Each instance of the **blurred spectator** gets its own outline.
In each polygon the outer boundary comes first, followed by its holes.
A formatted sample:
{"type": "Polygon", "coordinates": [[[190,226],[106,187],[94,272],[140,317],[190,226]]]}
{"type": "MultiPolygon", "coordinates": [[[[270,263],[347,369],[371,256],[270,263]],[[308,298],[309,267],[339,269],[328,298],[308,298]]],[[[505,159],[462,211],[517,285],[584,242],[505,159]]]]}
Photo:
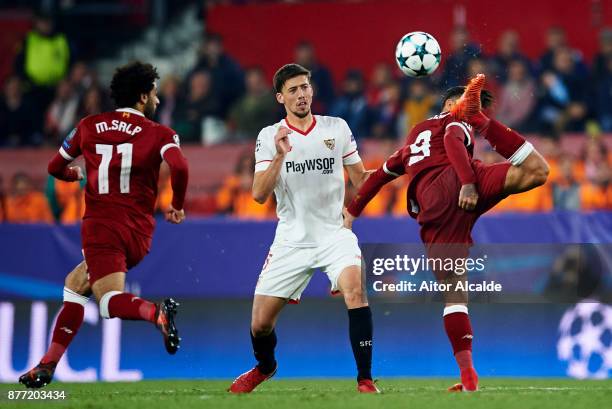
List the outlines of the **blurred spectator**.
{"type": "Polygon", "coordinates": [[[5,222],[6,220],[6,196],[4,182],[2,175],[0,175],[0,223],[5,222]]]}
{"type": "Polygon", "coordinates": [[[45,125],[45,133],[50,137],[51,141],[56,142],[66,136],[69,131],[73,129],[77,120],[76,116],[79,105],[79,97],[69,80],[65,79],[58,84],[55,98],[52,102],[47,113],[45,125]]]}
{"type": "Polygon", "coordinates": [[[173,75],[169,75],[164,77],[162,81],[159,95],[160,103],[155,113],[157,122],[169,127],[173,127],[174,119],[179,98],[179,91],[180,81],[178,77],[173,75]]]}
{"type": "Polygon", "coordinates": [[[30,116],[35,129],[43,129],[44,117],[47,107],[54,95],[54,87],[67,75],[70,61],[70,51],[67,39],[63,34],[55,31],[54,22],[51,16],[45,13],[39,12],[34,17],[32,30],[26,35],[20,51],[15,60],[16,73],[25,80],[30,88],[29,92],[32,97],[33,104],[30,116]]]}
{"type": "Polygon", "coordinates": [[[315,94],[315,98],[313,102],[313,110],[315,113],[324,114],[328,112],[334,100],[334,87],[331,73],[326,67],[319,63],[316,57],[314,48],[311,43],[304,41],[296,45],[295,54],[295,62],[303,66],[311,71],[311,80],[315,94]]]}
{"type": "Polygon", "coordinates": [[[583,61],[581,53],[577,50],[570,48],[567,41],[565,30],[562,27],[554,26],[549,28],[546,35],[546,40],[547,48],[543,55],[540,57],[539,66],[539,72],[543,73],[547,71],[555,70],[555,61],[557,52],[562,49],[568,50],[571,58],[573,62],[580,74],[584,75],[587,71],[583,61]]]}
{"type": "Polygon", "coordinates": [[[191,81],[192,76],[204,71],[208,72],[210,77],[209,83],[212,88],[212,94],[216,95],[218,101],[216,110],[221,117],[225,118],[231,106],[244,92],[244,78],[242,70],[239,64],[232,58],[225,53],[221,36],[217,34],[209,34],[204,41],[197,64],[188,76],[188,81],[191,81]]]}
{"type": "Polygon", "coordinates": [[[600,32],[599,39],[599,49],[597,53],[594,58],[593,63],[592,72],[595,79],[597,80],[608,75],[609,72],[608,67],[608,62],[611,57],[612,59],[612,28],[605,28],[600,32]]]}
{"type": "MultiPolygon", "coordinates": [[[[490,91],[494,96],[499,94],[499,87],[500,89],[499,81],[492,75],[490,75],[488,62],[483,58],[473,58],[468,62],[467,71],[467,78],[469,79],[474,77],[478,74],[482,73],[486,75],[486,80],[484,88],[490,91]]],[[[494,112],[496,106],[494,106],[488,110],[490,113],[494,112]]]]}
{"type": "Polygon", "coordinates": [[[612,177],[608,155],[608,150],[603,140],[599,139],[590,139],[585,146],[584,163],[586,183],[582,185],[580,191],[581,207],[585,210],[591,210],[612,209],[612,177]]]}
{"type": "Polygon", "coordinates": [[[255,163],[254,155],[250,151],[242,154],[239,158],[233,175],[227,177],[217,195],[217,207],[220,212],[225,214],[229,214],[235,217],[245,219],[266,219],[271,217],[274,211],[273,200],[270,199],[262,205],[253,200],[252,193],[253,175],[255,163]]]}
{"type": "Polygon", "coordinates": [[[200,143],[202,140],[204,121],[207,116],[219,117],[221,108],[219,99],[214,95],[211,80],[211,74],[207,71],[199,71],[192,74],[189,85],[189,90],[187,96],[178,100],[174,121],[174,128],[185,142],[195,142],[200,143]]]}
{"type": "Polygon", "coordinates": [[[399,119],[401,107],[401,90],[399,82],[393,81],[386,85],[380,97],[380,101],[376,106],[371,108],[372,125],[370,134],[373,138],[380,139],[385,139],[389,138],[396,139],[399,134],[399,119]]]}
{"type": "Polygon", "coordinates": [[[74,224],[81,221],[85,210],[85,200],[84,189],[86,181],[84,180],[77,182],[68,182],[62,181],[51,176],[49,176],[47,180],[46,196],[54,217],[63,224],[74,224]]]}
{"type": "Polygon", "coordinates": [[[403,104],[402,114],[400,126],[400,135],[405,136],[409,133],[413,126],[431,116],[433,109],[436,104],[437,100],[434,94],[432,93],[426,80],[416,79],[409,83],[407,96],[403,104]]]}
{"type": "Polygon", "coordinates": [[[367,93],[367,101],[369,106],[377,106],[381,101],[381,97],[385,89],[393,80],[393,74],[390,65],[385,63],[380,63],[375,66],[369,82],[367,93]]]}
{"type": "Polygon", "coordinates": [[[11,223],[53,223],[53,216],[46,198],[43,193],[35,190],[31,179],[26,173],[18,172],[13,176],[11,185],[11,192],[6,201],[6,220],[11,223]]]}
{"type": "Polygon", "coordinates": [[[337,98],[332,107],[329,114],[343,118],[348,124],[354,135],[358,137],[365,137],[369,136],[369,114],[364,91],[364,81],[361,71],[355,69],[347,71],[343,84],[341,96],[337,98]]]}
{"type": "Polygon", "coordinates": [[[229,118],[233,132],[233,140],[247,140],[254,141],[261,129],[277,121],[280,106],[276,101],[267,83],[261,68],[255,67],[246,71],[246,94],[237,101],[230,111],[229,118]]]}
{"type": "Polygon", "coordinates": [[[549,129],[573,131],[584,131],[585,121],[587,113],[586,98],[587,84],[586,79],[577,69],[569,48],[560,48],[554,54],[553,71],[548,71],[543,74],[541,79],[542,85],[540,89],[539,112],[540,130],[545,132],[549,129]]]}
{"type": "Polygon", "coordinates": [[[9,147],[22,146],[34,144],[41,138],[35,135],[31,115],[32,106],[28,99],[23,95],[22,84],[18,77],[14,76],[8,78],[5,83],[2,98],[0,101],[0,146],[9,147]]]}
{"type": "Polygon", "coordinates": [[[70,52],[68,42],[64,34],[55,31],[54,23],[52,18],[49,14],[39,12],[34,16],[33,27],[31,31],[27,34],[19,54],[16,59],[16,66],[17,72],[30,82],[34,87],[54,87],[68,72],[70,57],[70,52]]]}
{"type": "Polygon", "coordinates": [[[69,76],[69,80],[74,90],[81,99],[88,89],[96,85],[97,85],[97,79],[94,72],[90,70],[86,63],[81,61],[77,61],[71,68],[69,76]]]}
{"type": "Polygon", "coordinates": [[[573,158],[569,155],[563,155],[559,161],[559,176],[552,182],[553,204],[554,208],[558,210],[579,210],[580,206],[580,186],[575,176],[573,158]]]}
{"type": "Polygon", "coordinates": [[[500,37],[496,54],[492,58],[490,62],[492,73],[499,82],[504,83],[507,81],[509,73],[509,66],[517,60],[522,62],[528,71],[531,69],[529,59],[519,51],[519,37],[517,32],[512,30],[506,30],[500,37]]]}
{"type": "Polygon", "coordinates": [[[553,70],[554,55],[557,50],[561,48],[567,47],[567,43],[565,30],[561,27],[557,26],[553,26],[548,29],[546,35],[546,42],[547,48],[540,58],[539,63],[539,68],[540,72],[550,71],[553,70]]]}
{"type": "Polygon", "coordinates": [[[450,42],[451,48],[450,53],[446,59],[441,81],[442,88],[447,88],[459,85],[464,85],[466,81],[468,64],[471,59],[479,58],[481,54],[481,50],[479,46],[470,42],[470,38],[469,33],[465,27],[456,27],[451,34],[450,42]]]}
{"type": "Polygon", "coordinates": [[[508,126],[522,132],[529,129],[528,122],[535,106],[536,102],[536,87],[523,60],[518,59],[512,61],[508,66],[508,80],[502,88],[498,95],[498,99],[496,115],[499,120],[508,126]]]}
{"type": "Polygon", "coordinates": [[[612,55],[610,55],[605,62],[605,70],[597,74],[597,78],[592,85],[593,98],[591,100],[591,108],[601,128],[605,132],[612,132],[612,55]]]}
{"type": "Polygon", "coordinates": [[[87,90],[84,95],[78,110],[77,113],[77,121],[87,116],[92,115],[96,115],[101,113],[107,110],[107,104],[105,104],[104,97],[102,92],[100,88],[94,86],[87,90]]]}

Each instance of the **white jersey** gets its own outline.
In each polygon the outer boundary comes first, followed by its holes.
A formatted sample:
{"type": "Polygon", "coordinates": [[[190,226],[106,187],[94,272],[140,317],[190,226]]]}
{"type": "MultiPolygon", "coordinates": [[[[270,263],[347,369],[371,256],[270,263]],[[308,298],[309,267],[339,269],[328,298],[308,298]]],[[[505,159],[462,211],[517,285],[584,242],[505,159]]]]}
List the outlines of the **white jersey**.
{"type": "Polygon", "coordinates": [[[255,172],[266,170],[276,153],[274,138],[279,127],[284,126],[293,130],[288,136],[292,149],[286,156],[274,192],[276,196],[278,221],[274,243],[295,247],[316,247],[343,228],[342,211],[345,193],[345,185],[343,165],[351,165],[361,162],[354,137],[346,122],[341,118],[315,115],[312,126],[305,133],[291,126],[284,120],[263,129],[258,136],[255,152],[256,163],[255,172]]]}

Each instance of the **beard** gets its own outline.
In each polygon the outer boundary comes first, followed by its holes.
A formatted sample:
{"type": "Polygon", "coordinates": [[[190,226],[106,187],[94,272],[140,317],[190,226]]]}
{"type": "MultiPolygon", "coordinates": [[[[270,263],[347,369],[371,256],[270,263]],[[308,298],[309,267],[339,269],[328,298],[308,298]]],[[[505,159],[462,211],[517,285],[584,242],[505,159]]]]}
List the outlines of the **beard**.
{"type": "Polygon", "coordinates": [[[293,111],[292,112],[295,116],[301,119],[305,118],[306,117],[310,114],[310,109],[307,109],[307,110],[303,112],[299,112],[293,111]]]}
{"type": "Polygon", "coordinates": [[[143,112],[146,118],[151,119],[153,119],[155,113],[156,107],[156,106],[149,98],[149,100],[144,106],[144,112],[143,112]]]}

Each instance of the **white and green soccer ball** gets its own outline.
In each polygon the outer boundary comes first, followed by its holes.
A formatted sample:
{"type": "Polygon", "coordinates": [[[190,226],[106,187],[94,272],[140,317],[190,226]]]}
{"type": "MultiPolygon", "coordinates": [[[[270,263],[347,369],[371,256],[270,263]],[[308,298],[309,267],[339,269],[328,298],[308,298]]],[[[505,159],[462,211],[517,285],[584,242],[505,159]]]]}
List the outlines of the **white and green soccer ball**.
{"type": "Polygon", "coordinates": [[[403,73],[411,77],[423,77],[431,74],[436,70],[440,63],[441,59],[441,49],[436,39],[431,35],[427,33],[419,31],[415,31],[404,35],[398,43],[396,49],[396,62],[403,73]]]}

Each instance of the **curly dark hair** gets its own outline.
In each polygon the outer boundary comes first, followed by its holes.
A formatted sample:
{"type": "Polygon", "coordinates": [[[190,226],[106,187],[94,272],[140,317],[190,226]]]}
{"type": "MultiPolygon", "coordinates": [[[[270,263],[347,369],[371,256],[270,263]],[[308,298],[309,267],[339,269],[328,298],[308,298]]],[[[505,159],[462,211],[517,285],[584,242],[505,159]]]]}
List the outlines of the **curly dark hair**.
{"type": "Polygon", "coordinates": [[[160,78],[155,67],[150,64],[138,61],[134,61],[123,66],[117,68],[113,76],[110,87],[111,93],[111,97],[114,101],[117,107],[133,107],[139,101],[142,94],[148,94],[153,89],[155,80],[160,78]]]}
{"type": "MultiPolygon", "coordinates": [[[[459,98],[463,93],[465,89],[465,86],[456,86],[448,89],[444,92],[441,99],[441,102],[442,108],[447,100],[452,99],[459,98]]],[[[493,105],[494,99],[493,94],[489,91],[484,88],[481,92],[481,101],[482,107],[486,109],[493,105]]]]}

